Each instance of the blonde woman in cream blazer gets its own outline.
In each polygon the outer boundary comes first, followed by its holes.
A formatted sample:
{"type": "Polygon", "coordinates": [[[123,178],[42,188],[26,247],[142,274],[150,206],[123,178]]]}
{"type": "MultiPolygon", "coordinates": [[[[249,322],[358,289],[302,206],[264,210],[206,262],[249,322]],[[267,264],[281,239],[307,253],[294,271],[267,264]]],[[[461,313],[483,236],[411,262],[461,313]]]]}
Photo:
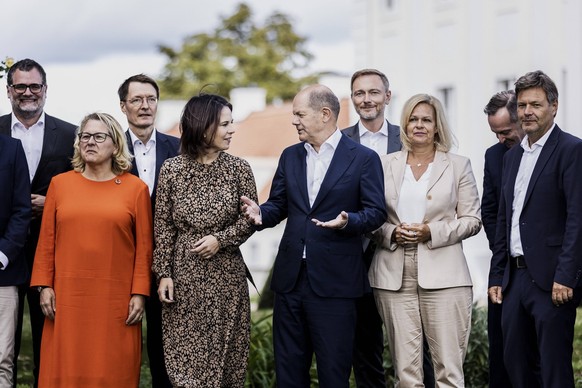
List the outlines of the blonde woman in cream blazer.
{"type": "Polygon", "coordinates": [[[447,123],[441,103],[431,95],[421,94],[410,98],[404,106],[401,124],[402,151],[383,156],[382,161],[384,171],[386,204],[388,209],[388,218],[384,225],[372,234],[377,246],[369,273],[370,284],[373,288],[377,306],[385,325],[396,376],[397,386],[408,387],[422,386],[423,379],[422,362],[423,335],[426,335],[435,371],[435,386],[464,387],[463,365],[470,331],[472,300],[472,283],[462,245],[463,240],[478,233],[481,227],[479,197],[469,159],[448,152],[453,142],[453,137],[447,123]]]}

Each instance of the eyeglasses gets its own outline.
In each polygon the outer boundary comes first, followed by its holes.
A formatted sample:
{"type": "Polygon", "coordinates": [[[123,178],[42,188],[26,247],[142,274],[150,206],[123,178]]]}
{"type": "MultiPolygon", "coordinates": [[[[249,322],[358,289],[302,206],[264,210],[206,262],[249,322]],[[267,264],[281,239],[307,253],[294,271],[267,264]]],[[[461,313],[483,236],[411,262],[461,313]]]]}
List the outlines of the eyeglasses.
{"type": "Polygon", "coordinates": [[[20,84],[10,85],[16,92],[21,94],[26,92],[27,87],[31,92],[36,94],[41,92],[43,88],[46,85],[42,84],[38,84],[34,83],[32,84],[20,84]]]}
{"type": "Polygon", "coordinates": [[[136,97],[129,100],[124,101],[128,103],[134,107],[141,107],[144,101],[146,102],[148,106],[156,106],[158,101],[158,97],[149,96],[151,97],[136,97]]]}
{"type": "Polygon", "coordinates": [[[90,134],[92,133],[85,133],[83,132],[78,135],[80,142],[85,143],[89,142],[92,136],[93,137],[96,143],[103,143],[107,138],[108,137],[113,137],[107,133],[101,133],[101,132],[90,134]]]}

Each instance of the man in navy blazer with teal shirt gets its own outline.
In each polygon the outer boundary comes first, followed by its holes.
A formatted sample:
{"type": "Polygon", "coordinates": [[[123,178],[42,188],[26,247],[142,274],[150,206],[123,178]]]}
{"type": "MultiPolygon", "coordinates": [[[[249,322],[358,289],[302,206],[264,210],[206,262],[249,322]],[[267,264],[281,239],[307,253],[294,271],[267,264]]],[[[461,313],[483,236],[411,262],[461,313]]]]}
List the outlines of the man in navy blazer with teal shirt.
{"type": "Polygon", "coordinates": [[[366,267],[363,258],[362,235],[381,226],[386,217],[382,168],[379,157],[375,152],[352,141],[336,128],[340,102],[328,87],[313,84],[299,92],[293,102],[293,124],[297,129],[301,143],[289,147],[283,151],[273,180],[269,200],[260,207],[248,198],[242,197],[242,208],[250,222],[260,229],[271,227],[286,219],[286,225],[274,266],[271,287],[275,293],[273,325],[276,379],[278,388],[310,386],[309,369],[315,352],[320,387],[349,388],[356,314],[356,300],[369,290],[366,267]]]}
{"type": "Polygon", "coordinates": [[[26,158],[20,141],[0,134],[0,280],[0,386],[8,387],[13,385],[13,364],[15,337],[15,333],[18,320],[18,308],[19,304],[18,287],[28,282],[29,272],[23,250],[28,234],[28,229],[31,217],[30,183],[26,158]]]}
{"type": "MultiPolygon", "coordinates": [[[[32,207],[32,218],[24,250],[28,268],[32,268],[40,230],[45,197],[52,177],[72,169],[71,162],[76,126],[45,113],[44,106],[46,101],[48,85],[45,71],[40,64],[31,59],[22,59],[13,64],[7,73],[7,94],[12,106],[12,114],[0,117],[0,133],[20,139],[24,148],[28,166],[31,189],[30,199],[32,207]]],[[[26,283],[19,289],[19,318],[16,333],[14,361],[14,387],[17,382],[17,360],[19,352],[25,296],[28,301],[32,334],[35,388],[37,384],[40,361],[40,349],[44,318],[40,305],[38,290],[30,289],[26,283]]]]}
{"type": "MultiPolygon", "coordinates": [[[[159,88],[155,80],[145,74],[137,74],[126,79],[119,87],[118,94],[120,101],[120,108],[127,118],[129,128],[126,134],[129,150],[134,156],[131,173],[141,178],[149,186],[153,215],[155,206],[155,196],[160,168],[165,160],[178,155],[180,142],[178,138],[161,133],[155,129],[155,120],[157,111],[159,95],[159,88]]],[[[157,297],[157,282],[152,281],[150,295],[146,300],[147,340],[147,347],[150,371],[152,379],[152,388],[172,388],[165,366],[162,338],[161,303],[157,297]]]]}
{"type": "Polygon", "coordinates": [[[510,149],[504,157],[502,185],[494,250],[489,277],[488,295],[493,303],[503,303],[501,323],[504,343],[504,360],[513,388],[552,387],[574,387],[572,360],[574,329],[577,307],[582,295],[582,146],[582,140],[561,130],[554,122],[558,106],[558,91],[553,81],[540,70],[521,76],[515,83],[518,119],[526,135],[521,144],[510,149]]]}

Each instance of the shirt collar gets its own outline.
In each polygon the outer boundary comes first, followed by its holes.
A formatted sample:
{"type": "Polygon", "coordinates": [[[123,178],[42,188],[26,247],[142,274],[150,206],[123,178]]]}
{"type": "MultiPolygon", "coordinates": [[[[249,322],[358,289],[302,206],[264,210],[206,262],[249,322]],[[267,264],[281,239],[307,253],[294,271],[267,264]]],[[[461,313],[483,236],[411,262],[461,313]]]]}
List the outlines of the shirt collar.
{"type": "MultiPolygon", "coordinates": [[[[320,147],[320,151],[324,149],[324,148],[328,148],[331,147],[332,151],[336,149],[341,139],[342,135],[338,128],[336,128],[336,129],[326,140],[320,147]]],[[[308,151],[311,151],[315,152],[315,150],[312,145],[305,141],[304,146],[308,151]]]]}
{"type": "MultiPolygon", "coordinates": [[[[358,124],[359,136],[362,137],[368,134],[373,134],[373,132],[369,131],[359,120],[358,124]]],[[[387,137],[388,135],[388,128],[387,121],[383,119],[383,123],[380,129],[377,133],[379,133],[387,137]]]]}
{"type": "MultiPolygon", "coordinates": [[[[131,142],[131,144],[135,147],[136,144],[141,143],[141,141],[130,129],[126,130],[128,131],[130,136],[131,142]]],[[[150,138],[147,143],[151,143],[155,144],[156,142],[156,134],[157,130],[154,128],[150,137],[150,138]]]]}
{"type": "Polygon", "coordinates": [[[537,141],[533,144],[532,144],[530,148],[528,141],[528,136],[526,135],[522,140],[520,146],[526,151],[530,151],[534,149],[534,145],[536,147],[540,147],[540,148],[544,146],[555,127],[555,122],[550,129],[537,141]]]}
{"type": "MultiPolygon", "coordinates": [[[[26,128],[15,115],[16,114],[12,113],[11,123],[12,123],[11,129],[13,130],[18,127],[25,129],[26,128]]],[[[40,126],[44,128],[45,120],[45,112],[43,111],[40,116],[38,120],[33,126],[37,126],[36,125],[40,126]]]]}

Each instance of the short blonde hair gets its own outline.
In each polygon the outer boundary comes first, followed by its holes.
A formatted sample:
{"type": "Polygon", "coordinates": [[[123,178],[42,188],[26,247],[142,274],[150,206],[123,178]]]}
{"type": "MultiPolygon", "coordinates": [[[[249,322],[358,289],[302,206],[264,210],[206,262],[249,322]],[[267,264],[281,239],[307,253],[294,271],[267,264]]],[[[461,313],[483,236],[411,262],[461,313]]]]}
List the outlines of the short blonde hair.
{"type": "Polygon", "coordinates": [[[406,129],[412,112],[417,105],[421,103],[425,103],[433,107],[435,118],[436,132],[434,141],[436,150],[444,152],[450,151],[451,147],[456,143],[455,138],[448,124],[442,104],[436,97],[426,94],[416,94],[408,99],[404,105],[401,118],[400,128],[402,145],[405,150],[411,150],[411,144],[406,132],[406,129]]]}
{"type": "Polygon", "coordinates": [[[78,172],[83,172],[85,169],[85,162],[82,158],[80,148],[80,141],[79,136],[85,128],[88,122],[92,120],[99,121],[105,125],[112,140],[117,149],[112,156],[112,171],[115,175],[119,175],[130,170],[131,170],[133,157],[129,151],[125,134],[120,125],[114,117],[106,113],[95,112],[84,117],[78,129],[74,144],[74,154],[72,160],[73,169],[78,172]]]}

